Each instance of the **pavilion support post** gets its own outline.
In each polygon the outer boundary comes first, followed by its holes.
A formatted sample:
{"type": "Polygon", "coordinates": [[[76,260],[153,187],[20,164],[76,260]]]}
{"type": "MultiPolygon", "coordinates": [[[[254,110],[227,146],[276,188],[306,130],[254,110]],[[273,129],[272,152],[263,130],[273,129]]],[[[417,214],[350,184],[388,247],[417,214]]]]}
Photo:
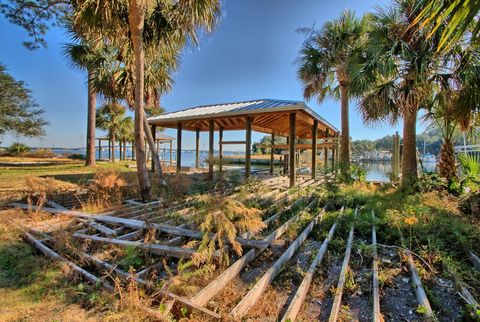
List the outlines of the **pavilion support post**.
{"type": "Polygon", "coordinates": [[[198,127],[196,130],[196,145],[195,162],[195,168],[198,169],[199,169],[200,165],[200,159],[199,161],[200,155],[200,151],[199,153],[200,145],[200,130],[198,127]]]}
{"type": "Polygon", "coordinates": [[[328,149],[326,146],[324,149],[324,169],[327,173],[328,167],[328,149]]]}
{"type": "Polygon", "coordinates": [[[180,175],[181,171],[181,159],[182,139],[182,122],[178,122],[177,125],[177,138],[176,161],[176,174],[179,175],[180,175]]]}
{"type": "Polygon", "coordinates": [[[311,173],[312,179],[316,180],[317,164],[317,138],[318,126],[318,122],[319,121],[315,120],[313,125],[312,132],[312,156],[311,173]]]}
{"type": "Polygon", "coordinates": [[[208,164],[208,176],[209,180],[213,180],[214,164],[214,128],[215,124],[213,119],[212,119],[210,120],[209,121],[209,143],[208,164]]]}
{"type": "Polygon", "coordinates": [[[273,148],[275,140],[275,135],[276,134],[272,133],[271,138],[270,159],[270,175],[273,175],[274,171],[274,148],[273,148]]]}
{"type": "MultiPolygon", "coordinates": [[[[288,175],[287,172],[288,174],[289,164],[289,155],[290,154],[286,153],[284,159],[284,175],[288,175]]],[[[286,139],[286,143],[289,147],[290,138],[288,136],[286,139]]]]}
{"type": "Polygon", "coordinates": [[[101,139],[99,139],[98,142],[98,160],[101,160],[102,147],[101,143],[101,139]]]}
{"type": "MultiPolygon", "coordinates": [[[[156,142],[156,125],[151,125],[151,134],[152,132],[153,141],[156,142]]],[[[154,155],[155,154],[151,153],[151,171],[154,172],[155,172],[155,168],[154,155]]],[[[159,151],[157,146],[157,152],[159,151]]]]}
{"type": "Polygon", "coordinates": [[[332,147],[332,157],[331,161],[332,171],[335,171],[335,147],[332,147]]]}
{"type": "Polygon", "coordinates": [[[220,127],[219,130],[219,164],[218,168],[220,173],[221,174],[223,170],[223,143],[222,145],[223,139],[223,127],[220,127]]]}
{"type": "Polygon", "coordinates": [[[174,165],[173,164],[172,148],[172,140],[170,140],[169,143],[169,156],[170,166],[174,165]]]}
{"type": "Polygon", "coordinates": [[[111,154],[111,149],[112,151],[111,145],[111,141],[112,140],[108,139],[108,158],[110,161],[112,157],[111,154]]]}
{"type": "Polygon", "coordinates": [[[252,118],[248,116],[247,115],[246,122],[246,137],[245,158],[245,178],[248,179],[250,178],[251,170],[251,142],[252,122],[252,118]]]}
{"type": "Polygon", "coordinates": [[[290,133],[289,159],[290,165],[289,163],[290,173],[290,187],[294,187],[296,180],[296,159],[295,155],[296,149],[296,113],[290,113],[290,133]]]}

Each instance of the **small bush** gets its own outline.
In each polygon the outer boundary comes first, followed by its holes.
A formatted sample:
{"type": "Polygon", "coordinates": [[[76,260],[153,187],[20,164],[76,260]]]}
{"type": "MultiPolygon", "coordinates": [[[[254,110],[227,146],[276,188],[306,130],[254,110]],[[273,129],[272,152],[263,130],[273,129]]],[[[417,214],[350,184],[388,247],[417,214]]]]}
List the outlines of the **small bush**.
{"type": "Polygon", "coordinates": [[[26,145],[18,142],[14,142],[8,149],[8,155],[13,156],[20,156],[30,151],[30,147],[29,147],[26,145]]]}
{"type": "Polygon", "coordinates": [[[28,152],[30,153],[26,154],[27,157],[38,158],[51,158],[56,156],[56,155],[51,149],[45,148],[41,148],[28,152]]]}
{"type": "Polygon", "coordinates": [[[120,173],[116,171],[102,171],[96,173],[94,178],[92,182],[87,186],[89,196],[88,200],[90,204],[89,206],[102,206],[104,207],[123,202],[123,195],[122,188],[126,186],[126,182],[120,177],[120,173]]]}
{"type": "Polygon", "coordinates": [[[77,153],[72,154],[68,155],[69,160],[70,159],[77,160],[85,160],[85,155],[77,153]]]}

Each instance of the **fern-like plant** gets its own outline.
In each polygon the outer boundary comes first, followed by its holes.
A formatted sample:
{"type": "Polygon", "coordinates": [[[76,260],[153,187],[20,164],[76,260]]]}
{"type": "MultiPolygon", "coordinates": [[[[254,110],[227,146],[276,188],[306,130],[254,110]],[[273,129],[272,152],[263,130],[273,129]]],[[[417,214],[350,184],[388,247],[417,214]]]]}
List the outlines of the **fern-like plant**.
{"type": "Polygon", "coordinates": [[[257,233],[267,226],[261,220],[262,213],[259,209],[246,207],[243,203],[235,199],[218,195],[208,195],[200,198],[197,206],[198,210],[195,219],[200,229],[204,234],[199,246],[198,251],[193,258],[194,265],[198,265],[211,261],[217,248],[219,249],[220,262],[224,264],[228,264],[229,254],[227,244],[239,257],[243,251],[241,245],[236,241],[236,237],[246,232],[257,233]]]}

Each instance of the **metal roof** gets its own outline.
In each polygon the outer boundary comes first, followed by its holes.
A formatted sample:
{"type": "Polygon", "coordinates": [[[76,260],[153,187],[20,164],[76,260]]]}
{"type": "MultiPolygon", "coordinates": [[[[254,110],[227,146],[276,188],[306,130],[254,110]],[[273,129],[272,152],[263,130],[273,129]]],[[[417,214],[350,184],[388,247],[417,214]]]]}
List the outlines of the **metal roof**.
{"type": "Polygon", "coordinates": [[[309,114],[315,119],[329,127],[336,132],[340,132],[337,128],[327,121],[317,113],[306,105],[303,101],[284,100],[272,99],[258,99],[254,100],[208,105],[202,105],[164,114],[157,116],[151,117],[147,120],[154,125],[157,122],[170,122],[188,120],[200,118],[246,115],[259,113],[288,111],[293,110],[302,110],[309,114]]]}

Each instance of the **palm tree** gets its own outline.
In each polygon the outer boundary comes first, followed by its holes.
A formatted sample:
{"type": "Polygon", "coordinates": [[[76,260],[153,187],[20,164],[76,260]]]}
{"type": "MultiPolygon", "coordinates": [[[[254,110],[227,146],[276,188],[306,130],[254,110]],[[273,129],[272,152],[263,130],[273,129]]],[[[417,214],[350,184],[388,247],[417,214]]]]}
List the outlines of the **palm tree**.
{"type": "Polygon", "coordinates": [[[436,50],[443,51],[449,50],[450,44],[456,44],[464,35],[468,30],[471,34],[471,42],[476,41],[480,33],[480,20],[477,18],[480,11],[480,0],[459,1],[461,0],[453,1],[425,0],[418,4],[423,7],[411,25],[420,28],[430,28],[434,33],[439,27],[443,29],[441,40],[436,50]]]}
{"type": "MultiPolygon", "coordinates": [[[[112,162],[115,162],[115,148],[116,140],[117,136],[122,129],[128,126],[125,115],[125,108],[121,105],[115,102],[108,102],[100,107],[97,111],[96,116],[96,126],[103,130],[108,131],[108,135],[112,143],[111,148],[112,162]]],[[[122,135],[120,132],[120,136],[122,135]]]]}
{"type": "Polygon", "coordinates": [[[365,33],[368,27],[368,18],[358,19],[352,11],[345,11],[340,18],[325,24],[321,30],[316,30],[312,28],[303,29],[300,31],[306,33],[307,37],[300,51],[298,75],[303,84],[304,90],[304,97],[308,100],[315,96],[320,103],[328,96],[340,99],[341,111],[341,127],[342,133],[340,151],[340,164],[342,175],[347,181],[350,176],[350,144],[349,121],[349,97],[355,96],[357,87],[353,84],[350,71],[363,44],[365,33]]]}
{"type": "Polygon", "coordinates": [[[431,108],[425,117],[432,120],[442,131],[443,139],[438,166],[440,175],[446,179],[451,180],[456,177],[455,158],[452,138],[455,132],[459,129],[464,133],[471,130],[475,114],[480,110],[480,51],[475,46],[462,44],[452,49],[445,57],[444,62],[444,71],[434,76],[435,84],[432,100],[431,108]]]}
{"type": "Polygon", "coordinates": [[[141,196],[142,200],[148,200],[150,196],[150,184],[146,164],[146,155],[144,145],[144,133],[145,129],[144,106],[146,96],[144,85],[145,77],[145,53],[148,48],[159,48],[167,52],[173,48],[181,48],[189,38],[193,42],[197,42],[197,33],[201,28],[209,32],[215,24],[219,15],[220,5],[220,0],[206,0],[170,2],[139,0],[120,1],[114,0],[95,1],[77,0],[72,1],[72,5],[76,23],[81,33],[98,33],[107,38],[120,49],[126,45],[131,46],[133,55],[131,68],[135,77],[134,103],[135,113],[134,118],[137,165],[137,171],[141,196]],[[124,18],[128,16],[128,22],[124,18]]]}
{"type": "Polygon", "coordinates": [[[86,158],[86,166],[95,166],[95,123],[96,99],[97,93],[93,85],[94,79],[98,70],[102,68],[106,58],[101,49],[95,48],[95,46],[84,39],[80,39],[78,42],[65,45],[63,49],[64,56],[68,59],[73,67],[78,69],[87,71],[87,91],[88,95],[87,104],[87,123],[86,158]]]}
{"type": "Polygon", "coordinates": [[[438,73],[440,61],[435,53],[439,40],[438,29],[435,35],[428,37],[428,30],[416,31],[410,28],[411,23],[417,13],[419,0],[398,0],[393,7],[386,9],[378,9],[376,14],[372,18],[372,29],[369,33],[369,44],[364,58],[365,62],[355,77],[361,85],[363,93],[358,106],[365,121],[389,121],[394,124],[403,117],[403,147],[402,170],[402,186],[405,187],[417,180],[416,125],[418,110],[427,105],[434,85],[433,74],[438,73]]]}
{"type": "Polygon", "coordinates": [[[133,142],[134,130],[133,120],[130,116],[122,119],[120,122],[117,134],[121,147],[123,144],[123,155],[124,156],[120,155],[120,159],[126,160],[126,143],[129,142],[133,142]]]}

